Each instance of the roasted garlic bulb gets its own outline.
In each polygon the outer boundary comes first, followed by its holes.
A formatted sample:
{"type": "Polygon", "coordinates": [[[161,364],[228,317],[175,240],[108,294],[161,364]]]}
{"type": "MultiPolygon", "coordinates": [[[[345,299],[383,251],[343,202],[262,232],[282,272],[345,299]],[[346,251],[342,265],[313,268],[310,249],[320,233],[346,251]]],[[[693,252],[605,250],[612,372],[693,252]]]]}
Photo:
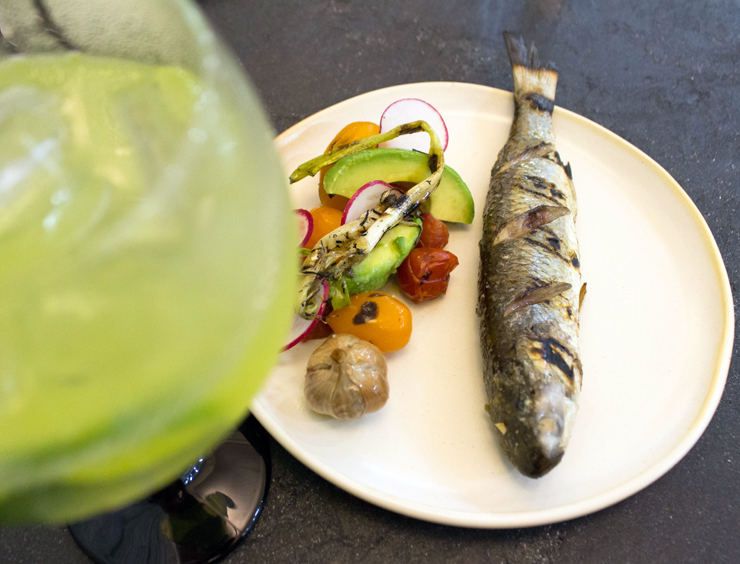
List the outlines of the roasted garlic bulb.
{"type": "Polygon", "coordinates": [[[331,335],[309,358],[305,380],[304,394],[309,405],[315,412],[327,415],[343,420],[356,419],[366,413],[375,412],[384,406],[389,396],[389,388],[387,378],[387,366],[384,356],[376,346],[347,334],[331,335]]]}

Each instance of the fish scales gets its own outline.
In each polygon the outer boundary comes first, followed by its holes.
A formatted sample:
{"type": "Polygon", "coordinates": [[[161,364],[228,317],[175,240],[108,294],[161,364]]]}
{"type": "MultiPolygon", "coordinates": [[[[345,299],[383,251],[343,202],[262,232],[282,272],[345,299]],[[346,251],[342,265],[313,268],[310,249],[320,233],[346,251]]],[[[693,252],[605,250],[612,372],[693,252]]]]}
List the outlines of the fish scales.
{"type": "Polygon", "coordinates": [[[503,450],[511,462],[526,476],[539,477],[551,470],[561,459],[568,443],[577,409],[582,376],[578,345],[579,318],[580,260],[575,229],[577,203],[569,165],[564,164],[556,149],[552,121],[557,75],[554,70],[539,66],[534,45],[528,52],[522,40],[504,33],[514,79],[515,114],[509,137],[493,168],[483,216],[483,235],[480,243],[479,312],[481,320],[481,343],[484,361],[484,379],[490,414],[503,450]]]}

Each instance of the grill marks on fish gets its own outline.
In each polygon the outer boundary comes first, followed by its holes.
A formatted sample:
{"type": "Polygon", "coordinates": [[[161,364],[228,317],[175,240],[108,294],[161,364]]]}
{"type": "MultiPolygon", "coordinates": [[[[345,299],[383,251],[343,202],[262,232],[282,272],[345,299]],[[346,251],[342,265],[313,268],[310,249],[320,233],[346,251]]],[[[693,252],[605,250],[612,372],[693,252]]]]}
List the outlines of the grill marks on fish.
{"type": "Polygon", "coordinates": [[[547,363],[557,368],[563,374],[567,377],[570,382],[574,382],[574,365],[577,361],[577,358],[571,350],[565,345],[553,337],[549,337],[536,342],[532,349],[531,350],[532,354],[540,357],[547,363]]]}
{"type": "Polygon", "coordinates": [[[517,188],[520,190],[534,195],[545,199],[555,204],[559,204],[558,200],[554,197],[542,192],[532,188],[525,186],[521,185],[517,185],[517,188]]]}
{"type": "Polygon", "coordinates": [[[569,264],[571,263],[570,258],[564,256],[559,252],[560,246],[560,242],[557,238],[552,238],[552,241],[547,239],[547,243],[539,241],[533,237],[526,237],[525,240],[528,244],[543,250],[547,254],[555,257],[569,264]]]}
{"type": "Polygon", "coordinates": [[[494,166],[483,216],[478,312],[481,317],[481,339],[485,368],[484,377],[491,417],[503,449],[514,465],[524,474],[531,477],[541,477],[559,462],[569,441],[583,371],[578,355],[579,292],[581,288],[579,255],[574,223],[577,209],[570,165],[565,165],[556,148],[552,122],[557,72],[537,66],[534,48],[528,52],[522,42],[505,35],[514,77],[515,114],[509,138],[494,166]]]}
{"type": "Polygon", "coordinates": [[[526,93],[521,99],[527,102],[533,109],[551,114],[554,109],[554,100],[551,99],[537,92],[526,93]]]}
{"type": "Polygon", "coordinates": [[[566,174],[571,181],[572,179],[572,171],[569,163],[567,164],[563,163],[562,159],[557,151],[554,152],[549,158],[561,166],[566,174]]]}
{"type": "Polygon", "coordinates": [[[530,175],[524,175],[523,178],[530,182],[534,189],[541,195],[546,198],[556,202],[561,203],[565,201],[565,197],[562,191],[552,182],[542,178],[530,175]]]}

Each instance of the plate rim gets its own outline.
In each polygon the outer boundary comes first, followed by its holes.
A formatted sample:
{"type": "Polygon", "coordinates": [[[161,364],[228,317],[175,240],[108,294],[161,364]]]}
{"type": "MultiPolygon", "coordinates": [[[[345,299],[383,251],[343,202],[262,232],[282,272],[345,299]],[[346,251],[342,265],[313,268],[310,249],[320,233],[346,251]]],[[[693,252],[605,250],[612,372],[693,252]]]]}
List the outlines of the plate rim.
{"type": "MultiPolygon", "coordinates": [[[[554,115],[560,114],[594,131],[644,160],[660,174],[684,208],[688,210],[702,237],[715,269],[720,288],[723,308],[723,322],[722,335],[718,342],[711,382],[703,403],[697,412],[689,432],[662,458],[629,480],[597,495],[575,502],[552,508],[504,513],[465,512],[434,508],[389,494],[347,478],[327,465],[316,461],[304,453],[299,444],[290,437],[270,415],[261,402],[262,396],[257,394],[250,410],[270,434],[295,458],[323,478],[353,495],[375,505],[399,514],[438,524],[471,528],[502,529],[538,526],[564,521],[590,514],[620,502],[647,487],[672,469],[695,445],[710,423],[722,396],[729,371],[734,340],[734,307],[729,279],[720,250],[706,220],[688,194],[662,166],[639,148],[603,126],[570,110],[555,105],[554,115]]],[[[439,88],[461,88],[480,91],[487,95],[510,98],[513,93],[498,88],[465,82],[437,81],[394,85],[359,94],[327,107],[307,117],[285,130],[276,137],[275,144],[278,148],[298,135],[307,126],[343,106],[357,103],[360,98],[380,96],[397,90],[439,88]]]]}

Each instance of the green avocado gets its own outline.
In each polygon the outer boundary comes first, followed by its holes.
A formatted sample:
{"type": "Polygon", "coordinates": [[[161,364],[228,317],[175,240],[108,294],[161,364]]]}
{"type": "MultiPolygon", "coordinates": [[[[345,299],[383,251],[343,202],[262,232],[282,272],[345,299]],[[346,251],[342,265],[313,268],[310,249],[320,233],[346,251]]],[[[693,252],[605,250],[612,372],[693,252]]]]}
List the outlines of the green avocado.
{"type": "Polygon", "coordinates": [[[360,293],[378,289],[385,285],[390,275],[396,272],[401,263],[415,246],[421,233],[421,227],[417,225],[402,224],[394,227],[385,234],[376,246],[361,263],[352,268],[351,275],[346,278],[347,286],[350,296],[360,293]]]}
{"type": "MultiPolygon", "coordinates": [[[[361,151],[342,158],[326,173],[324,180],[324,188],[328,194],[336,194],[351,198],[355,191],[372,180],[382,180],[388,183],[403,182],[419,183],[432,174],[428,165],[428,155],[419,152],[392,148],[379,148],[361,151]]],[[[472,196],[468,188],[457,172],[446,165],[440,184],[427,201],[421,206],[422,211],[430,213],[436,218],[448,222],[472,223],[474,216],[474,204],[472,196]]]]}

